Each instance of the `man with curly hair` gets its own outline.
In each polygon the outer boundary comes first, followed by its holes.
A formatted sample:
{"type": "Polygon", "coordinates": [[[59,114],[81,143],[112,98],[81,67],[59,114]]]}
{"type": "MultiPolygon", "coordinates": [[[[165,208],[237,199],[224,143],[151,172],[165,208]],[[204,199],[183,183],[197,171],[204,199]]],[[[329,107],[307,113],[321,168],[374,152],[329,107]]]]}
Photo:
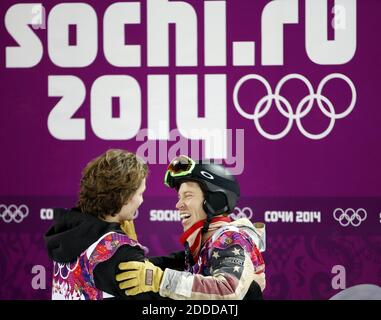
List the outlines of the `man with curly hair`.
{"type": "MultiPolygon", "coordinates": [[[[160,296],[153,293],[145,293],[132,297],[126,297],[124,290],[120,289],[115,279],[119,263],[127,261],[145,261],[148,250],[137,241],[132,222],[136,211],[142,203],[148,169],[147,165],[133,153],[123,150],[111,149],[89,162],[83,171],[77,207],[72,209],[54,209],[54,223],[45,236],[45,240],[49,256],[54,262],[52,299],[79,300],[99,300],[107,298],[154,299],[160,296]]],[[[167,257],[150,258],[150,260],[163,268],[169,267],[182,270],[184,266],[184,253],[179,252],[167,257]]]]}

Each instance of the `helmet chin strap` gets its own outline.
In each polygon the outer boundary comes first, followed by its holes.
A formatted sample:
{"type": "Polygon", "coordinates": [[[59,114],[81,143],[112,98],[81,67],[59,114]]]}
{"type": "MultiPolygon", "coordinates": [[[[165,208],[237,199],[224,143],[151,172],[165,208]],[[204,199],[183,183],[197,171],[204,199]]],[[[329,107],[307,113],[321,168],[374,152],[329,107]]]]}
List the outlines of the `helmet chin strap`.
{"type": "Polygon", "coordinates": [[[208,231],[209,227],[209,225],[213,217],[224,213],[228,211],[228,206],[224,206],[222,209],[218,210],[214,210],[214,209],[206,199],[205,199],[203,203],[203,208],[207,216],[207,217],[202,230],[202,234],[204,234],[208,231]]]}
{"type": "MultiPolygon", "coordinates": [[[[210,203],[205,199],[203,202],[203,208],[207,216],[201,230],[201,237],[208,232],[210,224],[213,218],[226,212],[229,210],[228,206],[224,206],[222,209],[218,210],[214,210],[210,203]]],[[[185,246],[185,263],[187,267],[187,269],[190,269],[195,263],[194,258],[191,252],[189,244],[186,240],[184,244],[185,246]]],[[[194,225],[190,227],[192,228],[196,225],[194,223],[194,225]]],[[[190,230],[188,228],[187,232],[190,230]]],[[[200,228],[200,226],[197,227],[200,228]]],[[[198,221],[201,222],[203,221],[198,221]]]]}
{"type": "Polygon", "coordinates": [[[193,257],[190,251],[189,244],[187,241],[184,243],[185,247],[185,264],[191,267],[195,264],[193,257]]]}

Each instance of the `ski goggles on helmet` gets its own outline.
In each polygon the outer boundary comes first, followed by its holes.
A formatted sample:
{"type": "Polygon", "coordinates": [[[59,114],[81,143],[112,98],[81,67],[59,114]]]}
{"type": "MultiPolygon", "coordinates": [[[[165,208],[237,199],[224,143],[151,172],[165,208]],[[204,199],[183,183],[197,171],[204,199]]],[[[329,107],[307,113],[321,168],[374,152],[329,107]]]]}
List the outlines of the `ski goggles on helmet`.
{"type": "Polygon", "coordinates": [[[181,156],[174,158],[170,163],[168,167],[165,175],[164,182],[168,187],[173,188],[174,184],[173,183],[175,179],[174,178],[186,176],[191,174],[196,164],[194,160],[184,155],[181,155],[181,156]]]}

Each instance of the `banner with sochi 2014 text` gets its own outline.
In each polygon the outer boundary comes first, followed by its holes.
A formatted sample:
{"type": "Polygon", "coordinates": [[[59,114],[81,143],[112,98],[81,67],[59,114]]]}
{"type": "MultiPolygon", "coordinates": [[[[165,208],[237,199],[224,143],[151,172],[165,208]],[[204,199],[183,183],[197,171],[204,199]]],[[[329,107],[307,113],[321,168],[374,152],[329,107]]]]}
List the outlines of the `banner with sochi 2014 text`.
{"type": "Polygon", "coordinates": [[[262,221],[266,224],[265,252],[267,287],[264,293],[266,299],[323,299],[367,296],[380,297],[381,269],[381,175],[379,81],[381,47],[378,42],[381,5],[379,0],[275,0],[177,1],[161,0],[111,1],[19,1],[2,0],[0,4],[0,77],[1,83],[0,130],[1,163],[0,170],[0,299],[50,299],[52,272],[70,272],[70,265],[55,270],[46,253],[42,237],[52,222],[52,208],[75,206],[82,169],[87,162],[110,148],[121,148],[136,152],[148,162],[150,170],[144,202],[136,214],[136,226],[141,242],[149,248],[152,255],[162,255],[181,248],[178,239],[182,229],[175,206],[177,195],[162,183],[167,164],[175,155],[187,154],[195,158],[208,158],[224,164],[238,177],[242,196],[231,218],[247,217],[254,222],[262,221]]]}

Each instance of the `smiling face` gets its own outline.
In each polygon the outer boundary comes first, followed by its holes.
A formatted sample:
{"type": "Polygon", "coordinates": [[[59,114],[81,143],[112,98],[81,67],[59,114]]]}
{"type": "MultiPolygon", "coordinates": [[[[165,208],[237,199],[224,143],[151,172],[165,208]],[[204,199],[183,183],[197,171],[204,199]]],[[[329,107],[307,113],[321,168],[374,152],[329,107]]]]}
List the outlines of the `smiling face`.
{"type": "Polygon", "coordinates": [[[188,230],[193,224],[201,220],[206,219],[207,216],[203,208],[204,195],[198,183],[191,181],[181,183],[178,193],[179,200],[176,204],[176,208],[179,210],[180,216],[184,231],[188,230]]]}

